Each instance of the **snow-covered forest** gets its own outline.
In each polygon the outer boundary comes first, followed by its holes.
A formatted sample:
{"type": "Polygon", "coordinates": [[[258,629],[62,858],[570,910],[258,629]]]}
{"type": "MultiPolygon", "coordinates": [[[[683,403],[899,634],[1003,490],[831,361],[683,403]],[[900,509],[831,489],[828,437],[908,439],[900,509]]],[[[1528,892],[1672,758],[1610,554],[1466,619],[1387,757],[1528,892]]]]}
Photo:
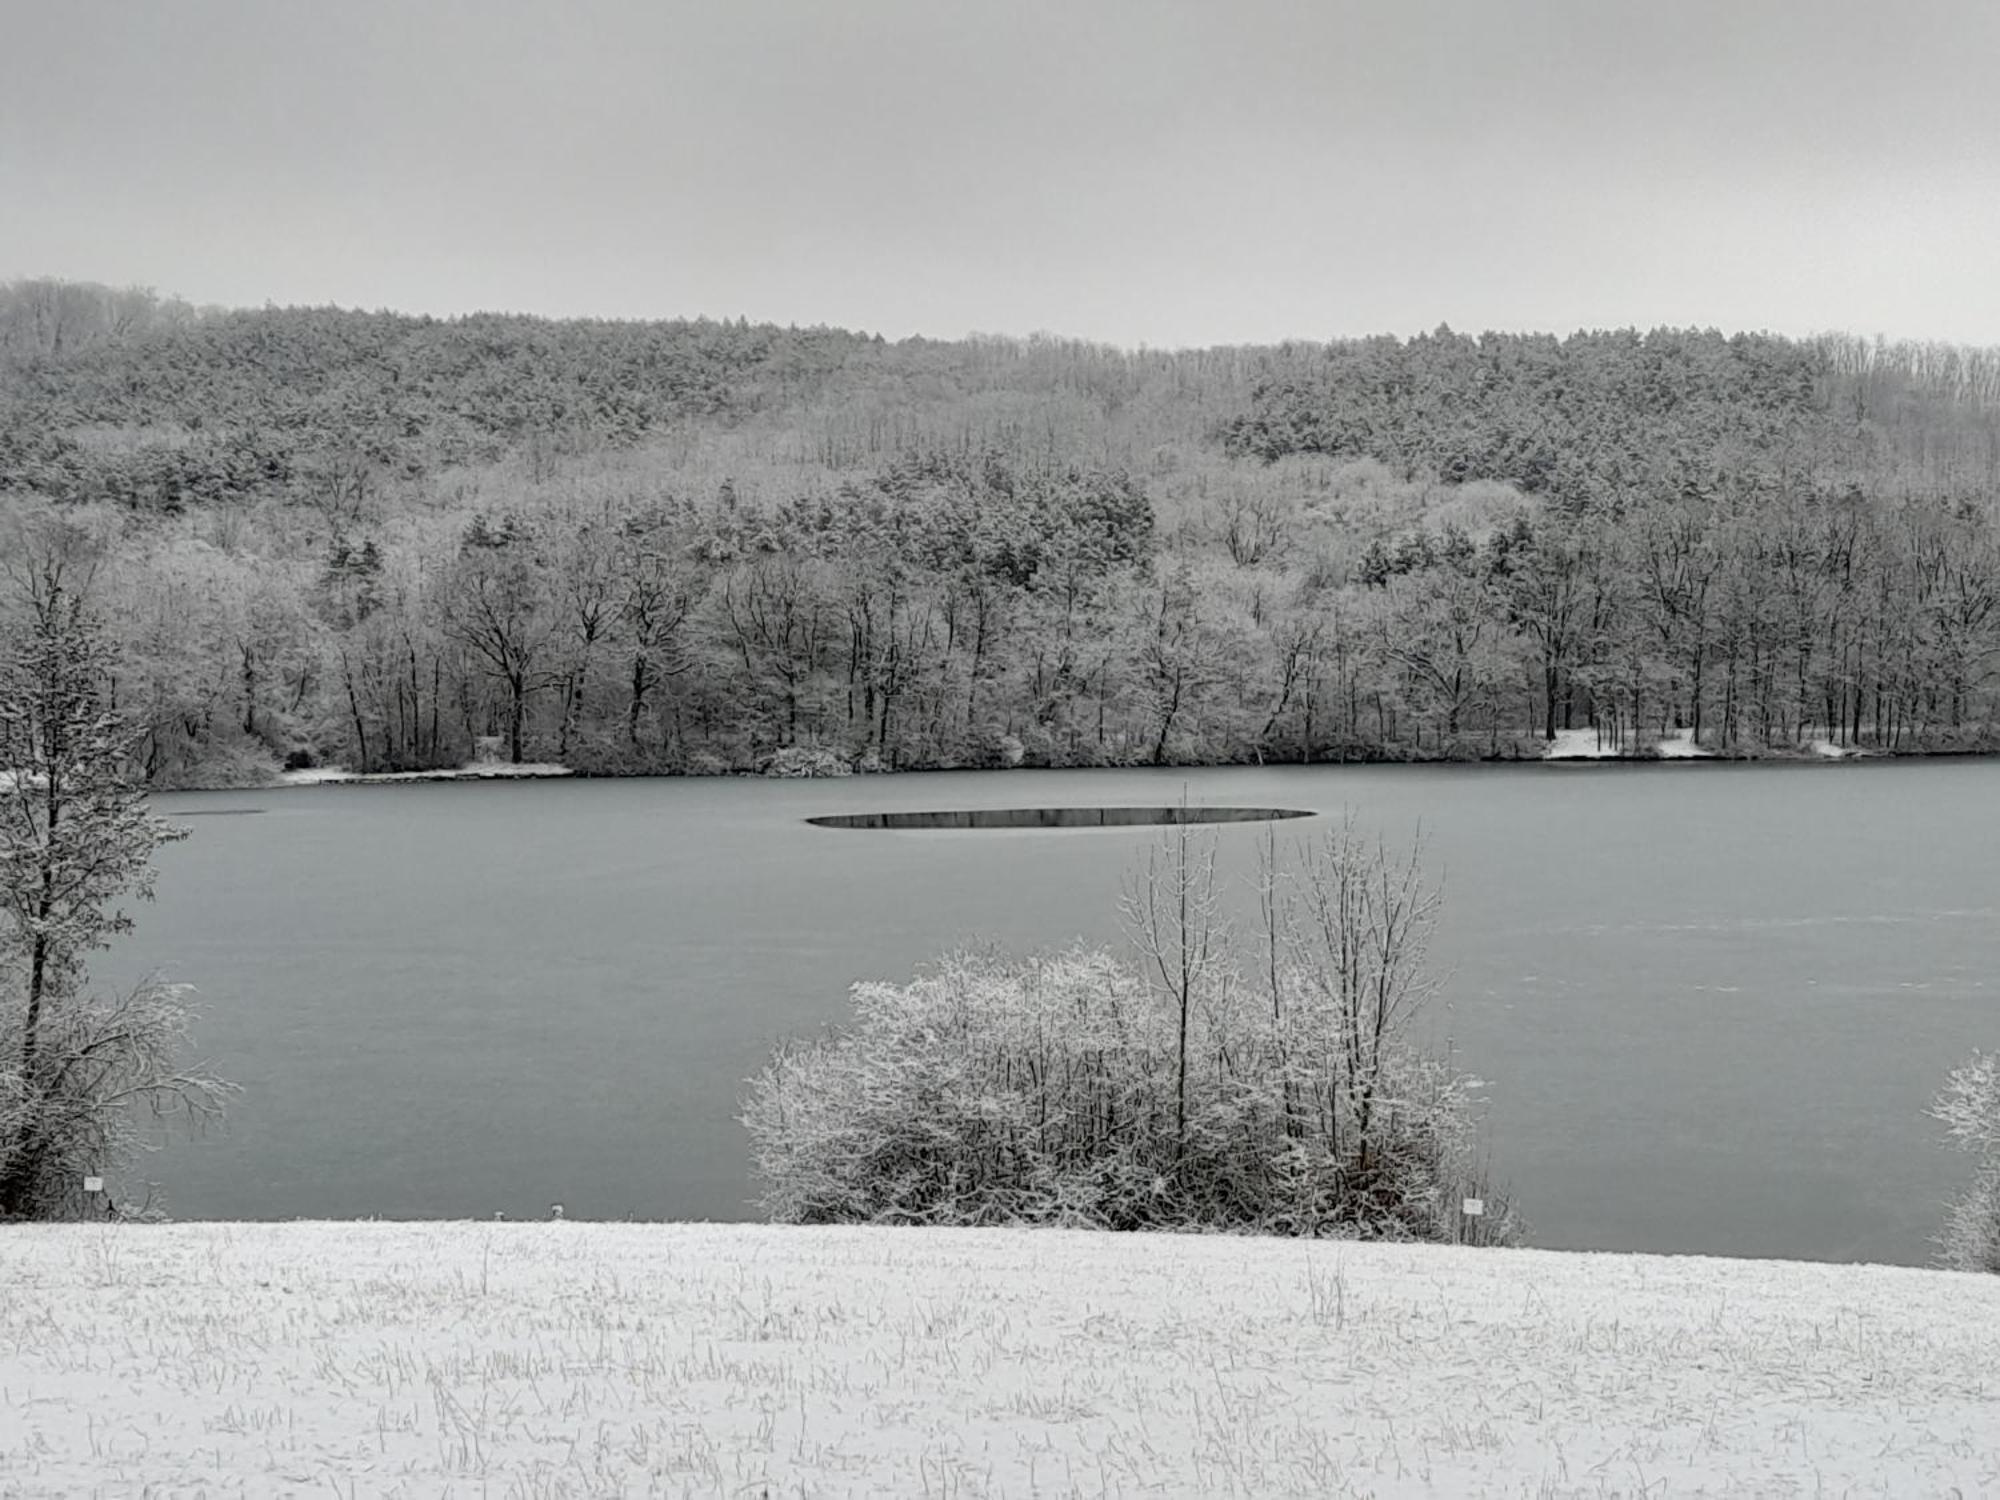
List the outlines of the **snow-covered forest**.
{"type": "Polygon", "coordinates": [[[1172,352],[1126,351],[1050,338],[936,341],[722,322],[561,322],[497,315],[448,320],[324,309],[207,310],[146,293],[37,280],[0,288],[0,504],[61,507],[109,544],[94,587],[124,654],[118,705],[146,727],[146,774],[159,786],[257,781],[286,763],[384,771],[457,765],[485,752],[603,772],[755,770],[791,746],[869,768],[1536,755],[1555,732],[1593,726],[1638,751],[1679,730],[1726,754],[1784,753],[1816,739],[1883,751],[1990,747],[1996,735],[2000,619],[1994,500],[2000,481],[2000,353],[1951,347],[1677,331],[1421,337],[1172,352]]]}

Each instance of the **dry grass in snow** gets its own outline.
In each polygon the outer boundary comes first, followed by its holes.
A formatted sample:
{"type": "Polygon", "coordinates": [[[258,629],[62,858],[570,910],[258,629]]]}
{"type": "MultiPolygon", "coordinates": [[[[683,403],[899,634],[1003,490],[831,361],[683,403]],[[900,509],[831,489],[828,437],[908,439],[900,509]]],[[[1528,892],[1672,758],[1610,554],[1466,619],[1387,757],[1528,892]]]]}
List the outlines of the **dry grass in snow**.
{"type": "Polygon", "coordinates": [[[678,1225],[308,1224],[16,1227],[0,1235],[0,1496],[1236,1496],[1976,1495],[2000,1493],[2000,1279],[1891,1268],[1068,1232],[678,1225]]]}

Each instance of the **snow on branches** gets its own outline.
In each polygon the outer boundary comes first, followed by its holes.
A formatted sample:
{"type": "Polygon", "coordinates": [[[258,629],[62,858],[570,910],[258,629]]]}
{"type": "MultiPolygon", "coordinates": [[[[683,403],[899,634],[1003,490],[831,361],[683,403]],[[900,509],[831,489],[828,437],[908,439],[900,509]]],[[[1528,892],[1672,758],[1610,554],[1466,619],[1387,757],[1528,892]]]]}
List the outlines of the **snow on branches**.
{"type": "Polygon", "coordinates": [[[1139,962],[1084,948],[1018,960],[993,951],[953,953],[910,982],[857,984],[851,1021],[816,1039],[786,1041],[749,1085],[743,1108],[766,1211],[777,1221],[810,1223],[1039,1224],[1110,1229],[1219,1230],[1420,1240],[1508,1240],[1518,1230],[1503,1200],[1480,1180],[1474,1084],[1410,1043],[1405,1025],[1431,991],[1422,971],[1423,945],[1438,906],[1412,855],[1398,860],[1346,827],[1308,851],[1297,873],[1279,871],[1273,847],[1262,871],[1263,941],[1237,944],[1216,914],[1212,847],[1183,825],[1171,831],[1125,892],[1139,962]],[[1468,1221],[1458,1208],[1467,1195],[1489,1200],[1488,1216],[1468,1221]]]}

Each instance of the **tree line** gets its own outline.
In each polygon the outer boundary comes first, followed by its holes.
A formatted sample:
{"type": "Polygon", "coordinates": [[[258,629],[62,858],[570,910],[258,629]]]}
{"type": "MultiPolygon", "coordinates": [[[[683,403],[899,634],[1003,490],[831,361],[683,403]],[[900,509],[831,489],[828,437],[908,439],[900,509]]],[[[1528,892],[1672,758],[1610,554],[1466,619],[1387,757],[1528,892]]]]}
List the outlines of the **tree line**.
{"type": "Polygon", "coordinates": [[[867,768],[1533,756],[1557,730],[1590,728],[1634,752],[1676,731],[1725,754],[1787,753],[1816,740],[1887,751],[1989,748],[2000,618],[1992,503],[2000,470],[2000,361],[1989,351],[1678,331],[1382,338],[1249,349],[1127,352],[1055,339],[924,341],[722,322],[610,323],[493,316],[445,320],[323,309],[201,311],[142,293],[20,282],[0,293],[0,492],[10,510],[57,512],[101,541],[100,605],[119,646],[118,708],[144,727],[142,771],[159,786],[259,779],[281,764],[403,770],[460,764],[480,751],[609,773],[762,769],[789,752],[867,768]]]}

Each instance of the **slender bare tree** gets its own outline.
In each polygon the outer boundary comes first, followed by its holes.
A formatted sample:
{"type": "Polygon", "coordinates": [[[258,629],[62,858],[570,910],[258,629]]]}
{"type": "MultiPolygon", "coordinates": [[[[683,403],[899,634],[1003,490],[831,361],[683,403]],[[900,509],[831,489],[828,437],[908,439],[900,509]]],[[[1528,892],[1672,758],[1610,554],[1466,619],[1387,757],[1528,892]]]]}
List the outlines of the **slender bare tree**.
{"type": "Polygon", "coordinates": [[[1226,933],[1216,879],[1216,840],[1213,831],[1196,832],[1185,793],[1176,824],[1149,852],[1144,870],[1127,881],[1120,904],[1129,932],[1161,992],[1175,1012],[1177,1024],[1175,1131],[1177,1161],[1186,1154],[1188,1047],[1191,1014],[1208,988],[1223,973],[1226,933]]]}

